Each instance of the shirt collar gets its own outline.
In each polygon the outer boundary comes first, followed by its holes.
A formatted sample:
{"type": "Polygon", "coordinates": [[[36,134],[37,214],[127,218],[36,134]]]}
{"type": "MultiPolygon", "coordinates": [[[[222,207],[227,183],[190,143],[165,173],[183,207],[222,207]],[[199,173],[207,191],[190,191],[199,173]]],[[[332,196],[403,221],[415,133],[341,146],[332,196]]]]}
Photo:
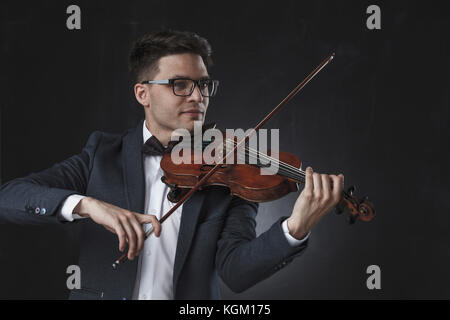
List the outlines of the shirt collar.
{"type": "Polygon", "coordinates": [[[143,125],[143,143],[145,144],[146,141],[152,136],[151,132],[147,129],[146,124],[146,122],[144,118],[143,125]]]}

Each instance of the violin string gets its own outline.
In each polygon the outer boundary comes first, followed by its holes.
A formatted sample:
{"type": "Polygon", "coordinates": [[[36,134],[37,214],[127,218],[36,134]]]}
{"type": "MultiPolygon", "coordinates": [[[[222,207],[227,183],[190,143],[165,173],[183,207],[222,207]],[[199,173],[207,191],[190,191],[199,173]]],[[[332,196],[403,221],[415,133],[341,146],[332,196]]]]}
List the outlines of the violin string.
{"type": "MultiPolygon", "coordinates": [[[[277,174],[291,178],[299,182],[304,182],[304,176],[303,176],[298,172],[293,172],[292,169],[286,168],[282,165],[279,165],[277,174]]],[[[242,155],[240,156],[245,162],[245,156],[242,155]]],[[[257,159],[256,156],[255,159],[257,159]]]]}
{"type": "MultiPolygon", "coordinates": [[[[287,169],[282,167],[284,166],[282,165],[279,168],[279,169],[277,174],[291,178],[296,181],[298,182],[305,183],[305,175],[301,169],[294,168],[297,170],[293,171],[289,168],[287,169]]],[[[350,197],[345,193],[347,192],[343,191],[344,197],[344,198],[348,199],[350,197]]],[[[245,163],[245,156],[240,153],[240,159],[243,159],[245,163]],[[241,157],[244,156],[244,158],[241,157]]],[[[333,186],[333,181],[330,181],[330,186],[333,186]]],[[[281,162],[283,164],[287,163],[281,162]]],[[[239,152],[238,155],[239,157],[239,152]]],[[[258,158],[253,158],[256,159],[258,158]]]]}
{"type": "MultiPolygon", "coordinates": [[[[298,171],[298,170],[302,173],[304,173],[304,171],[300,169],[290,165],[284,162],[279,161],[279,159],[274,158],[263,153],[255,149],[249,148],[246,147],[246,150],[249,150],[253,152],[253,154],[258,155],[256,156],[262,157],[273,162],[279,162],[287,167],[289,167],[296,171],[298,171]]],[[[229,140],[226,142],[234,143],[234,141],[230,139],[226,139],[229,140]]]]}
{"type": "MultiPolygon", "coordinates": [[[[290,169],[292,173],[296,173],[301,175],[304,176],[305,172],[304,171],[300,169],[290,165],[277,159],[267,155],[254,149],[245,147],[247,152],[247,150],[250,152],[256,157],[263,158],[276,163],[278,162],[279,166],[283,168],[290,169]]],[[[234,144],[234,141],[230,140],[227,141],[234,144]]]]}
{"type": "Polygon", "coordinates": [[[305,175],[301,170],[301,169],[293,167],[290,165],[277,159],[270,156],[266,155],[265,154],[256,152],[250,148],[250,151],[247,153],[252,153],[250,154],[254,155],[253,159],[266,159],[270,162],[277,164],[280,171],[282,170],[284,174],[285,173],[294,175],[294,177],[299,177],[304,179],[305,175]]]}
{"type": "MultiPolygon", "coordinates": [[[[263,153],[251,148],[245,147],[245,154],[244,156],[239,150],[237,154],[240,159],[244,160],[245,164],[245,156],[246,155],[248,155],[249,159],[254,159],[257,163],[258,155],[260,160],[262,158],[278,164],[278,174],[286,176],[291,178],[304,184],[305,172],[298,168],[292,166],[284,162],[278,160],[263,153]]],[[[226,139],[227,146],[230,146],[231,148],[235,147],[237,143],[230,139],[226,139]]],[[[203,142],[204,146],[208,145],[211,142],[203,142]]]]}
{"type": "MultiPolygon", "coordinates": [[[[277,159],[260,152],[254,149],[245,147],[246,155],[253,159],[257,160],[262,158],[277,164],[279,169],[280,173],[296,180],[301,180],[299,181],[304,182],[305,172],[300,169],[292,166],[288,164],[277,159]]],[[[227,139],[227,145],[233,144],[234,145],[236,144],[233,140],[227,139]]],[[[241,160],[242,158],[242,154],[241,152],[238,151],[238,157],[240,153],[241,153],[241,160]]],[[[244,157],[244,163],[245,161],[245,155],[244,157]]]]}
{"type": "MultiPolygon", "coordinates": [[[[278,164],[279,174],[289,177],[300,182],[304,183],[304,179],[305,175],[304,172],[300,169],[278,160],[263,153],[259,152],[254,149],[245,147],[246,155],[249,155],[249,159],[255,159],[257,162],[258,154],[260,159],[263,158],[278,164]]],[[[227,139],[226,141],[228,147],[232,143],[235,147],[236,143],[233,140],[227,139]]],[[[245,162],[245,155],[238,151],[238,156],[245,162]]]]}
{"type": "MultiPolygon", "coordinates": [[[[254,154],[266,156],[266,158],[271,159],[276,162],[277,161],[282,165],[278,165],[280,169],[278,170],[280,174],[293,179],[302,183],[305,183],[306,172],[302,170],[299,168],[294,167],[284,162],[280,161],[279,161],[275,158],[269,156],[254,149],[250,148],[246,148],[246,151],[252,150],[254,154]]],[[[349,196],[345,193],[347,192],[343,192],[344,194],[344,198],[348,198],[349,196]]],[[[245,160],[245,154],[243,159],[242,156],[243,156],[241,153],[241,159],[245,160]]],[[[333,181],[330,181],[330,185],[333,186],[333,181]]],[[[247,151],[246,155],[250,156],[248,152],[247,151]]],[[[252,158],[257,160],[257,157],[252,158]]],[[[238,157],[240,153],[238,151],[238,157]]]]}

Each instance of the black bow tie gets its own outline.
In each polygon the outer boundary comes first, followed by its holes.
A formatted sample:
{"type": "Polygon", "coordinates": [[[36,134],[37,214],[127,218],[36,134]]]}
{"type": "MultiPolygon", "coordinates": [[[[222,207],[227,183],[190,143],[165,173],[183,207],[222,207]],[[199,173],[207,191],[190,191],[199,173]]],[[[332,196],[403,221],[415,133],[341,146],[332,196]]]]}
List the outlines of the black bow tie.
{"type": "Polygon", "coordinates": [[[153,135],[145,142],[142,147],[142,153],[152,156],[163,156],[167,148],[165,148],[157,138],[153,135]]]}
{"type": "MultiPolygon", "coordinates": [[[[179,142],[177,141],[169,141],[168,146],[169,147],[164,147],[158,139],[153,135],[145,142],[142,147],[142,153],[152,156],[163,156],[165,152],[170,152],[170,150],[179,142]]],[[[202,127],[202,132],[206,131],[206,130],[211,128],[215,128],[215,123],[209,123],[211,124],[207,124],[202,127]]],[[[193,142],[193,139],[190,140],[193,142]]]]}

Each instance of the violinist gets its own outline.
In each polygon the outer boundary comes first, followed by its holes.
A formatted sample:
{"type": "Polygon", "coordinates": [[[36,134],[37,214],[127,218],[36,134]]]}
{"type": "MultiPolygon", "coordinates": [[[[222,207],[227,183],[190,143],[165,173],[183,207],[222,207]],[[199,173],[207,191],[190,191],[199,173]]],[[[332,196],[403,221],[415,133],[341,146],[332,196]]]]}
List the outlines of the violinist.
{"type": "Polygon", "coordinates": [[[10,181],[0,188],[0,219],[12,223],[82,223],[83,227],[79,263],[81,271],[81,288],[71,290],[70,299],[219,299],[220,295],[218,276],[233,292],[241,292],[272,275],[304,252],[313,226],[340,201],[343,190],[343,175],[318,174],[308,167],[305,176],[305,186],[291,210],[257,238],[255,230],[258,204],[230,194],[225,187],[212,187],[197,191],[161,225],[158,219],[174,205],[166,198],[170,188],[160,180],[163,175],[160,165],[164,149],[169,143],[173,131],[179,128],[193,130],[195,121],[205,121],[206,113],[216,91],[218,82],[210,77],[211,48],[207,40],[191,32],[161,31],[146,35],[135,43],[130,55],[130,69],[135,78],[134,92],[137,100],[144,109],[145,117],[137,126],[121,134],[112,134],[96,131],[91,134],[82,152],[43,171],[10,181]],[[125,252],[129,261],[116,270],[111,268],[111,262],[115,260],[119,251],[125,252]],[[152,226],[155,234],[145,239],[145,232],[152,226]]]}

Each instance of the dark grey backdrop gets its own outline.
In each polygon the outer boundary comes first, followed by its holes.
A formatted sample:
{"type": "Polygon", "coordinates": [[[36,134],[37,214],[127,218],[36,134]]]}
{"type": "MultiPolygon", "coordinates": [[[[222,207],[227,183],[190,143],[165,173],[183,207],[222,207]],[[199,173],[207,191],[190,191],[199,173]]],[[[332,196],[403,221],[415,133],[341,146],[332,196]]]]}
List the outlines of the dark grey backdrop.
{"type": "MultiPolygon", "coordinates": [[[[295,153],[308,165],[321,172],[344,172],[347,185],[356,184],[360,195],[368,194],[376,204],[377,216],[371,223],[348,226],[342,216],[328,215],[313,229],[307,253],[276,275],[237,296],[223,286],[223,298],[279,299],[336,298],[449,298],[450,240],[449,161],[449,34],[449,19],[444,7],[429,1],[277,1],[268,5],[262,1],[163,1],[75,1],[82,9],[82,30],[73,32],[66,29],[66,9],[73,1],[2,2],[0,19],[1,65],[1,183],[41,170],[80,151],[92,130],[120,132],[135,125],[144,112],[134,99],[127,70],[127,55],[132,41],[146,32],[165,27],[194,31],[209,39],[215,52],[212,75],[221,81],[219,94],[211,102],[207,120],[216,121],[221,128],[248,128],[254,125],[331,52],[336,52],[336,59],[265,127],[281,129],[281,150],[295,153]],[[371,3],[381,6],[382,30],[371,31],[366,28],[366,9],[371,3]],[[381,290],[371,291],[366,288],[366,267],[372,264],[381,266],[381,290]]],[[[66,266],[77,263],[79,230],[76,226],[32,227],[0,225],[0,298],[66,298],[66,266]]],[[[297,195],[291,195],[281,200],[262,205],[258,219],[258,232],[265,231],[281,214],[289,214],[297,195]]]]}

